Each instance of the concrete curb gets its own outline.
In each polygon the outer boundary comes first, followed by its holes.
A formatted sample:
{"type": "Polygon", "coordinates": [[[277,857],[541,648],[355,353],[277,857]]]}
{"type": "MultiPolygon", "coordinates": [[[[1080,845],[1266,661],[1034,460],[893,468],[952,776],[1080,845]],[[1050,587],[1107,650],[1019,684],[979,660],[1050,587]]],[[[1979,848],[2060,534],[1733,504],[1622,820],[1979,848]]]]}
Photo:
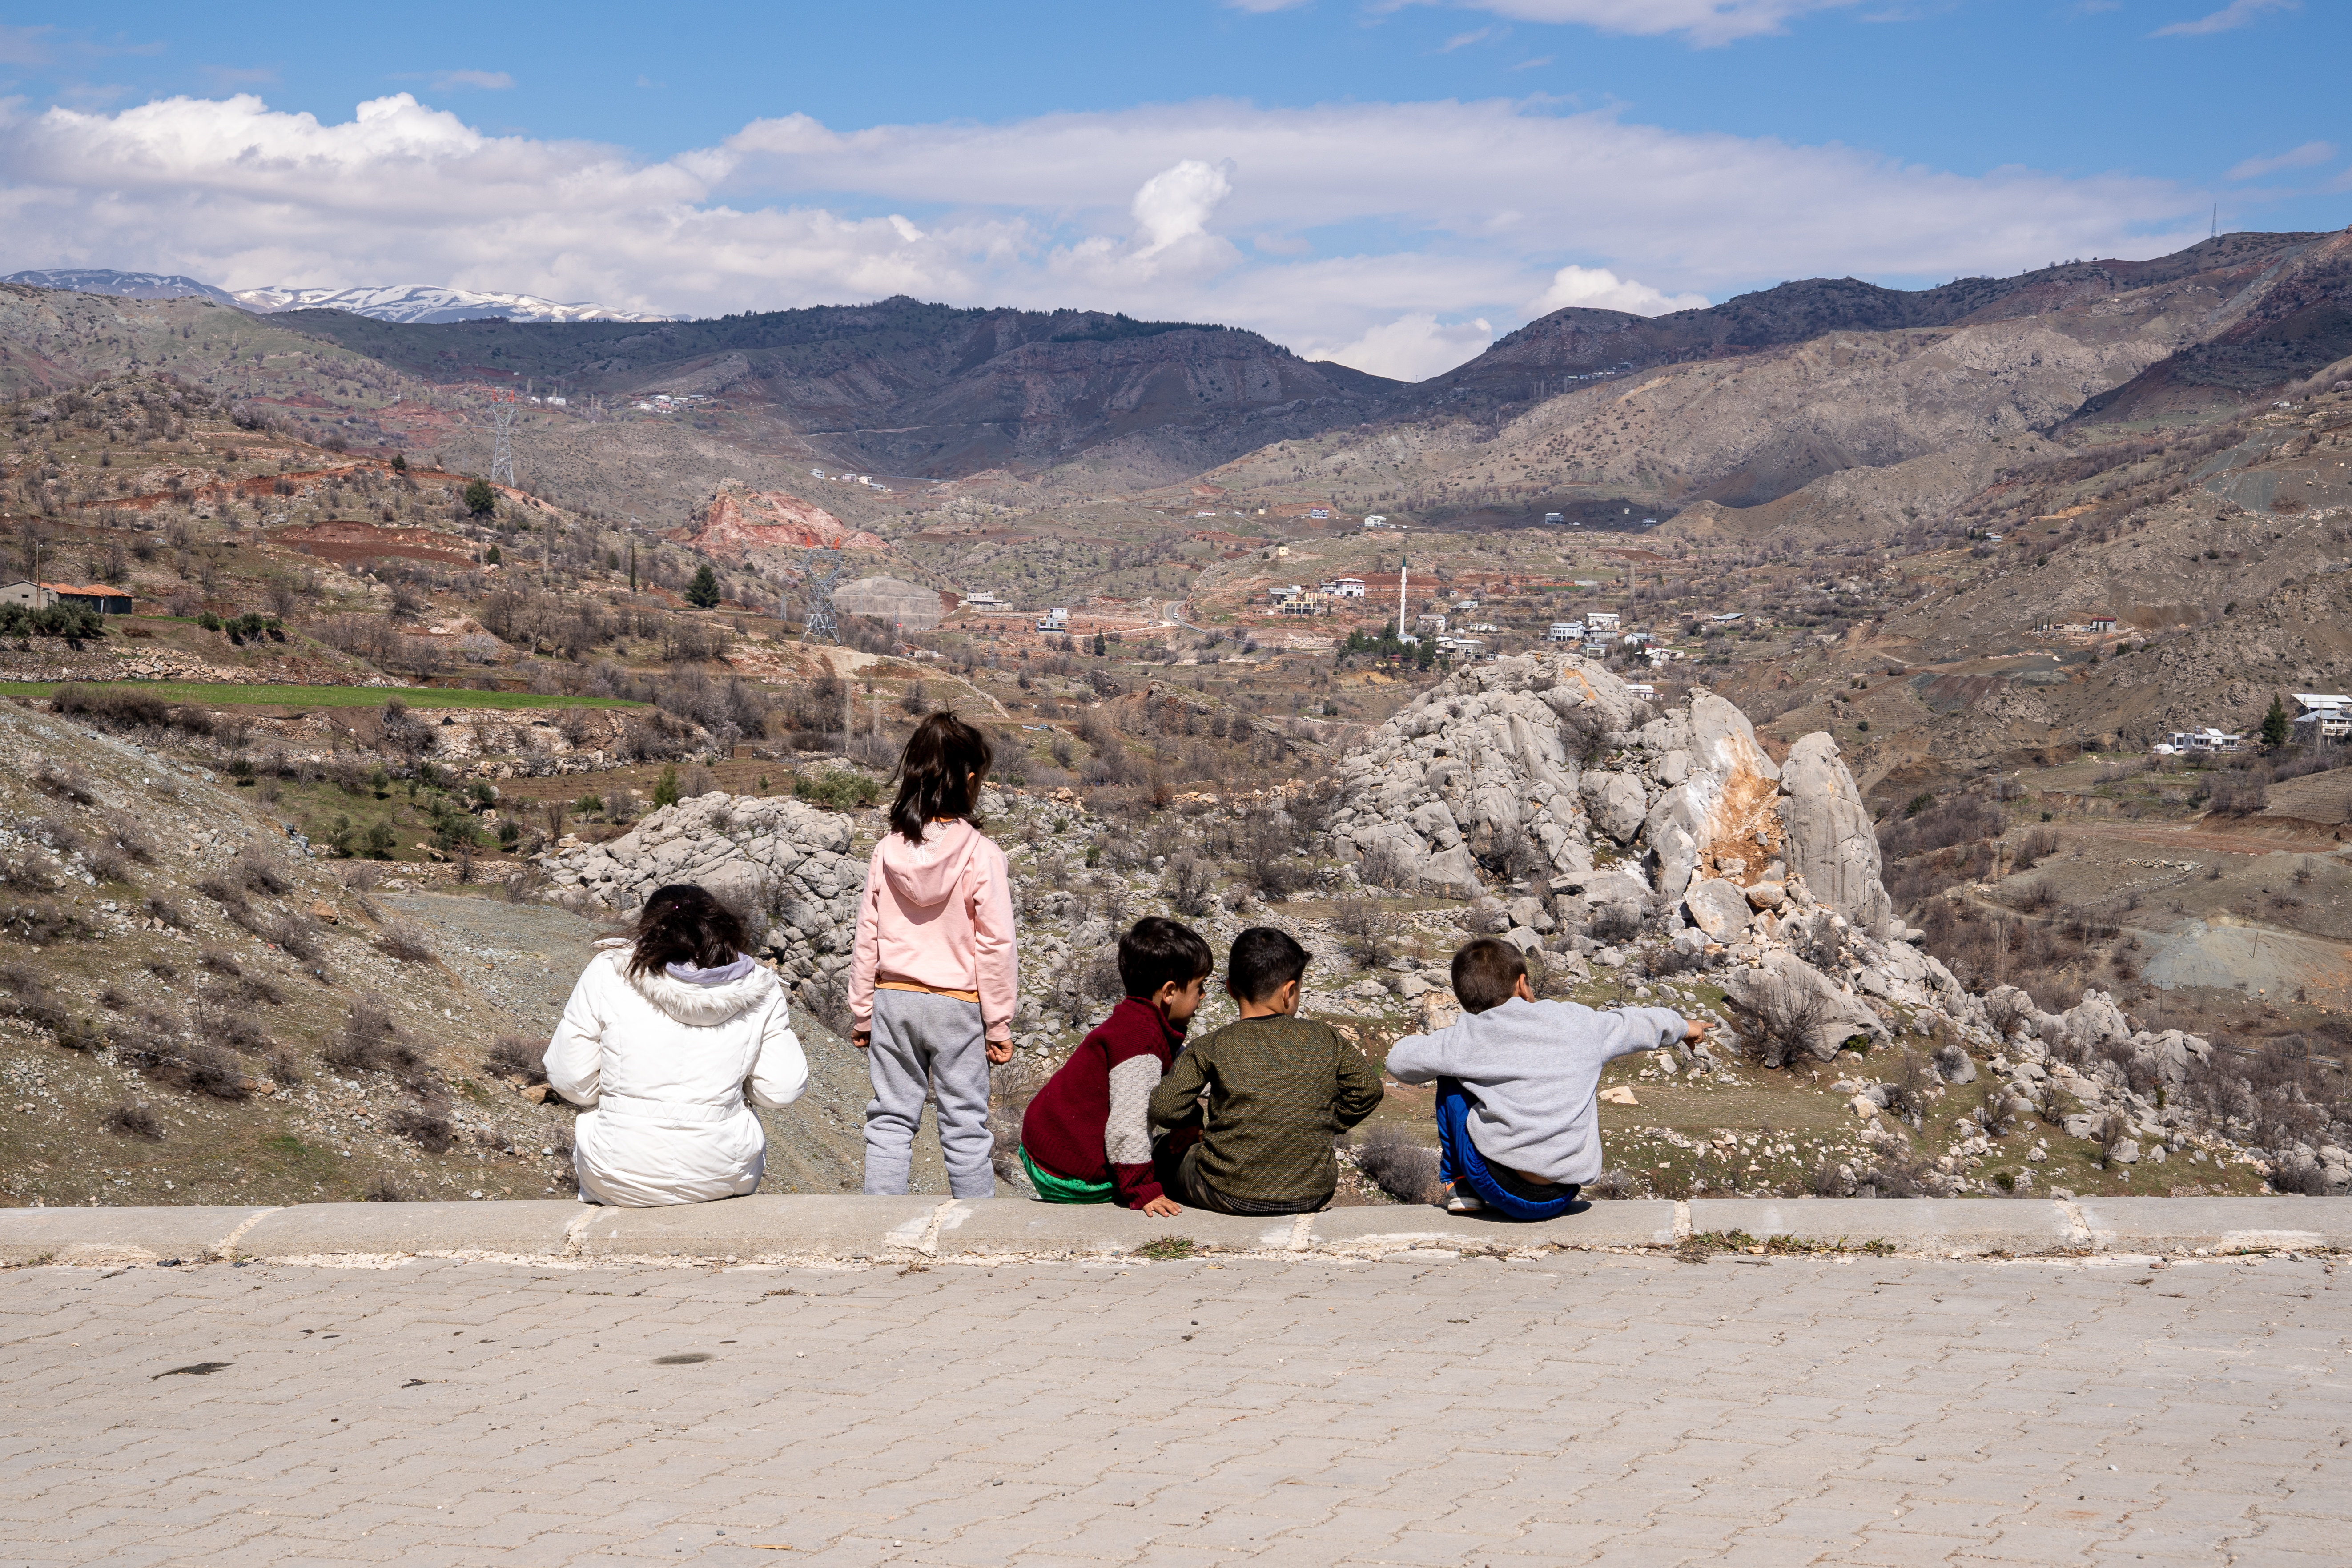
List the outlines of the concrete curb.
{"type": "Polygon", "coordinates": [[[710,1204],[645,1210],[594,1207],[562,1201],[307,1205],[289,1207],[58,1208],[0,1210],[0,1266],[257,1261],[324,1263],[423,1257],[502,1257],[583,1263],[989,1261],[1183,1255],[1159,1244],[1183,1237],[1195,1254],[1431,1259],[1465,1255],[1523,1255],[1558,1249],[1662,1251],[1685,1246],[1979,1258],[2252,1254],[2352,1250],[2352,1202],[2290,1197],[2080,1200],[1705,1200],[1600,1203],[1561,1219],[1523,1226],[1419,1207],[1349,1207],[1309,1215],[1244,1219],[1194,1211],[1163,1221],[1113,1208],[916,1196],[758,1195],[710,1204]]]}

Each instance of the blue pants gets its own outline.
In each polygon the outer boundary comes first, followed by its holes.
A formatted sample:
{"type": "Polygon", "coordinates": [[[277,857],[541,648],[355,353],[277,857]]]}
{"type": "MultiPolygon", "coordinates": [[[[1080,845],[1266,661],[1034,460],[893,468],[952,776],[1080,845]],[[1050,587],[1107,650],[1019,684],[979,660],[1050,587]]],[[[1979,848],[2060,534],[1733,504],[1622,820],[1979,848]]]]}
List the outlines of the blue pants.
{"type": "Polygon", "coordinates": [[[1501,1184],[1507,1179],[1513,1187],[1526,1189],[1529,1184],[1513,1175],[1498,1179],[1476,1148],[1467,1131],[1467,1114],[1475,1102],[1458,1080],[1441,1077],[1437,1081],[1434,1109],[1440,1138],[1440,1180],[1463,1187],[1504,1218],[1525,1221],[1551,1219],[1570,1211],[1580,1189],[1572,1184],[1557,1187],[1559,1196],[1535,1199],[1518,1195],[1501,1184]]]}

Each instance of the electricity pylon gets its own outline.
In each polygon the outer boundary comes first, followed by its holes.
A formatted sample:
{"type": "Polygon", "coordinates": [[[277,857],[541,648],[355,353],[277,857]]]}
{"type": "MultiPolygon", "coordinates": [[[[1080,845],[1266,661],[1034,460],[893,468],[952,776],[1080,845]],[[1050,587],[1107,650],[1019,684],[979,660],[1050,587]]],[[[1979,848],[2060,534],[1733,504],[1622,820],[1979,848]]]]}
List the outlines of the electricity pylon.
{"type": "Polygon", "coordinates": [[[511,392],[494,397],[491,407],[493,428],[493,449],[489,475],[491,482],[513,486],[516,482],[512,446],[512,429],[517,405],[511,392]]]}
{"type": "Polygon", "coordinates": [[[837,627],[832,595],[847,568],[837,551],[813,552],[803,573],[808,599],[802,638],[803,642],[836,642],[837,627]]]}

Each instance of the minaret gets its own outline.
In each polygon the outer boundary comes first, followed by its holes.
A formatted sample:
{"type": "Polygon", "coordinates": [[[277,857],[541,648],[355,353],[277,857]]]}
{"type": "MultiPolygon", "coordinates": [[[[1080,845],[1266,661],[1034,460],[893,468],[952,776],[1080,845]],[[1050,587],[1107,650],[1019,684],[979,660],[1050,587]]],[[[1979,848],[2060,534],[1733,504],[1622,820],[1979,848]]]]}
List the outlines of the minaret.
{"type": "Polygon", "coordinates": [[[1401,642],[1406,634],[1407,564],[1406,559],[1401,555],[1400,568],[1398,637],[1401,642]]]}

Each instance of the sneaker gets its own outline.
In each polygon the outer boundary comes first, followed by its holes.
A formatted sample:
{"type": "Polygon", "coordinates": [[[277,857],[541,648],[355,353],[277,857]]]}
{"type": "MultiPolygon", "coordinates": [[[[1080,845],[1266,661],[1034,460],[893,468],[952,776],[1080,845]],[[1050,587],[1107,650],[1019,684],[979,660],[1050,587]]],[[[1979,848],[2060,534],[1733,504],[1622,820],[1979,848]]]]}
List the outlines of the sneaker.
{"type": "Polygon", "coordinates": [[[1483,1212],[1486,1205],[1476,1196],[1449,1187],[1444,1205],[1445,1212],[1452,1215],[1466,1215],[1483,1212]]]}

